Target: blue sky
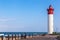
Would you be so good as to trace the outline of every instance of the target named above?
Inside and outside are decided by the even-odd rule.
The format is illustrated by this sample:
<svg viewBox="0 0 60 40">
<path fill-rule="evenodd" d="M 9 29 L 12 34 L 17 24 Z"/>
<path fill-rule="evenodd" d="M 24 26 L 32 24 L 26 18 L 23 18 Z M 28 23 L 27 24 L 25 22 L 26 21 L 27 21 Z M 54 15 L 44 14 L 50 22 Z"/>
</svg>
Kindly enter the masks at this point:
<svg viewBox="0 0 60 40">
<path fill-rule="evenodd" d="M 60 0 L 0 0 L 0 32 L 47 32 L 48 24 L 48 18 L 47 9 L 51 3 L 52 7 L 53 5 L 54 11 L 54 31 L 55 31 L 59 32 L 60 28 L 60 24 L 59 26 L 60 22 L 60 17 L 59 19 L 60 15 Z"/>
</svg>

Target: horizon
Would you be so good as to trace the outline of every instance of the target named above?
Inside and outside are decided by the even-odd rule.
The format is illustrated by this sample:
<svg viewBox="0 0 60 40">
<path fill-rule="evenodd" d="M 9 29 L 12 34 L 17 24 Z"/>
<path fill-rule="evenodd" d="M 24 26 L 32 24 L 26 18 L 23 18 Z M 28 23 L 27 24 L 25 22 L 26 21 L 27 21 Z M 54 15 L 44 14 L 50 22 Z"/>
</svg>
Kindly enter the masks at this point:
<svg viewBox="0 0 60 40">
<path fill-rule="evenodd" d="M 60 24 L 59 26 L 60 22 L 60 17 L 59 19 L 60 15 L 59 12 L 60 14 L 60 7 L 59 3 L 60 5 L 60 0 L 0 0 L 0 32 L 47 32 L 48 30 L 48 17 L 47 8 L 49 8 L 50 3 L 54 9 L 54 31 L 56 32 L 60 32 L 59 29 L 60 31 L 60 26 L 59 28 Z"/>
</svg>

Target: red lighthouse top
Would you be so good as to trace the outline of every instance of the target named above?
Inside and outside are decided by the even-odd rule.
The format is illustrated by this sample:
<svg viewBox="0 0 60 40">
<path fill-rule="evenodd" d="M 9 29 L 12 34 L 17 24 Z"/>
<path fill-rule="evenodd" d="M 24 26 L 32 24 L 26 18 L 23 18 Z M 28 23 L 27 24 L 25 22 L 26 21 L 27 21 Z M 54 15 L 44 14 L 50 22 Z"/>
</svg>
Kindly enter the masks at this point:
<svg viewBox="0 0 60 40">
<path fill-rule="evenodd" d="M 50 5 L 48 9 L 47 8 L 48 14 L 53 14 L 54 9 L 52 9 L 54 8 Z"/>
</svg>

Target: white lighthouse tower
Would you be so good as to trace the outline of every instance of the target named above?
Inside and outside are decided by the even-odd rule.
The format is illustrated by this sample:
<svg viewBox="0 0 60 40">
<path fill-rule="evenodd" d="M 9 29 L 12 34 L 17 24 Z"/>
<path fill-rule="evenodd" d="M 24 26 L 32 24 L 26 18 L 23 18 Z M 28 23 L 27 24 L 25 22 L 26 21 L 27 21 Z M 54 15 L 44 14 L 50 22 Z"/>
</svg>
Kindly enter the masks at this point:
<svg viewBox="0 0 60 40">
<path fill-rule="evenodd" d="M 53 32 L 53 12 L 54 10 L 52 6 L 50 5 L 48 9 L 47 8 L 48 14 L 48 34 L 52 34 Z"/>
</svg>

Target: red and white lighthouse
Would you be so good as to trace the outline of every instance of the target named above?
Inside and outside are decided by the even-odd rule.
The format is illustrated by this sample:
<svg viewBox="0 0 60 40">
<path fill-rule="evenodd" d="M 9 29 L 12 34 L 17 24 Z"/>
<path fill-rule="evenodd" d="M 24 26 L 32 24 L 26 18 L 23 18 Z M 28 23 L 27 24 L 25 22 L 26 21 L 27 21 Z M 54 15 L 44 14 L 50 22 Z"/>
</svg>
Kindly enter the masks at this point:
<svg viewBox="0 0 60 40">
<path fill-rule="evenodd" d="M 54 29 L 53 28 L 53 12 L 54 10 L 52 6 L 50 5 L 48 9 L 47 8 L 48 14 L 48 34 L 52 34 Z"/>
</svg>

